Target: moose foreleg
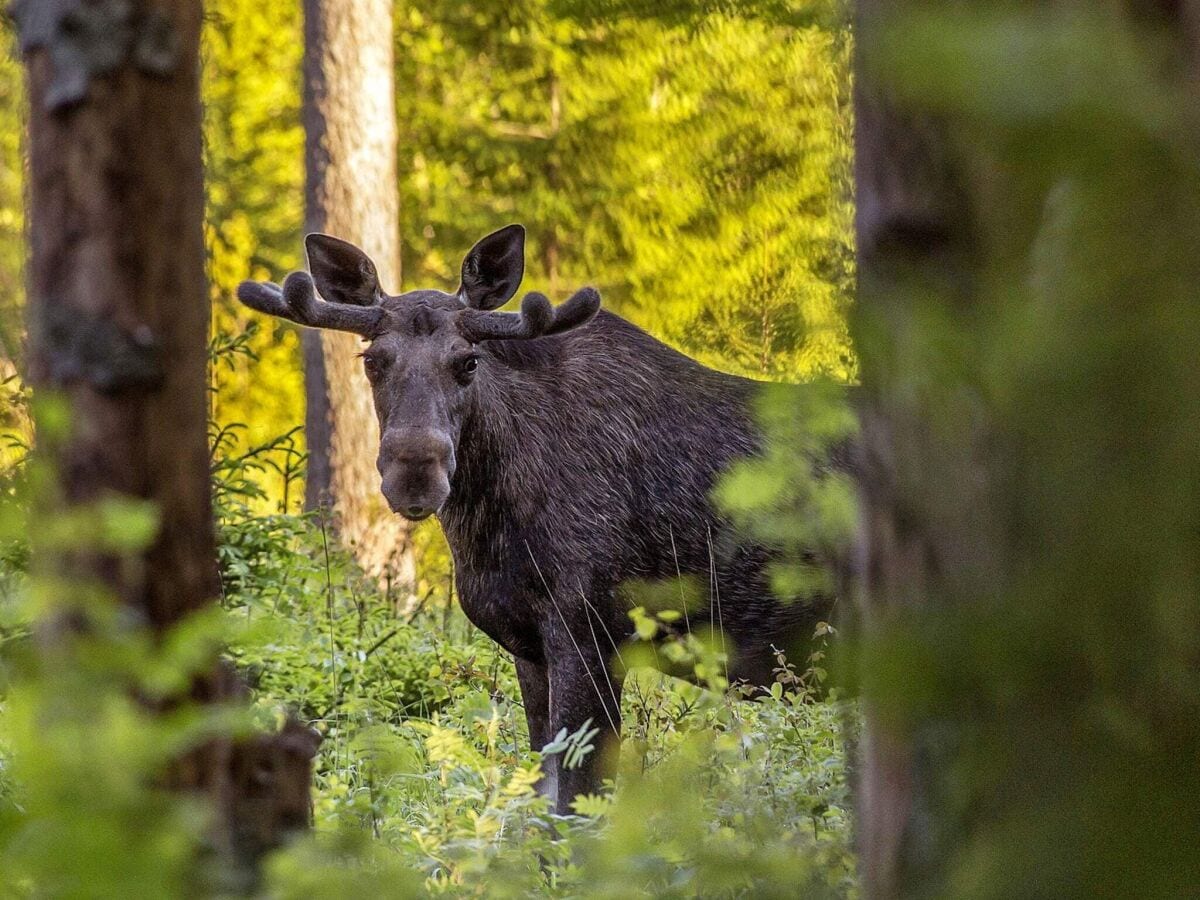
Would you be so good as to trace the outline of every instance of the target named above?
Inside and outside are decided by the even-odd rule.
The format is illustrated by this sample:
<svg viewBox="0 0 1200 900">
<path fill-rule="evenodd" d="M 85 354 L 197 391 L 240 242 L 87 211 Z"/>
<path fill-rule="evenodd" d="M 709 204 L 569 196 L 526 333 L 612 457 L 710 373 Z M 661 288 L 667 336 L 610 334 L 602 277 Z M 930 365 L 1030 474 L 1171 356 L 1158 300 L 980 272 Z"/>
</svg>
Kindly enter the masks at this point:
<svg viewBox="0 0 1200 900">
<path fill-rule="evenodd" d="M 555 806 L 558 814 L 570 814 L 572 802 L 578 795 L 598 792 L 605 777 L 614 774 L 620 739 L 622 682 L 613 676 L 605 661 L 572 643 L 551 656 L 550 677 L 550 730 L 555 736 L 565 729 L 568 735 L 575 734 L 587 723 L 600 731 L 592 742 L 596 747 L 580 760 L 569 758 L 570 754 L 560 754 L 557 759 L 557 796 Z"/>
<path fill-rule="evenodd" d="M 515 665 L 527 722 L 531 749 L 539 752 L 552 740 L 554 733 L 550 726 L 550 700 L 549 673 L 544 665 L 516 658 Z M 543 776 L 537 785 L 538 792 L 548 796 L 553 804 L 557 796 L 557 757 L 551 756 L 543 760 Z"/>
</svg>

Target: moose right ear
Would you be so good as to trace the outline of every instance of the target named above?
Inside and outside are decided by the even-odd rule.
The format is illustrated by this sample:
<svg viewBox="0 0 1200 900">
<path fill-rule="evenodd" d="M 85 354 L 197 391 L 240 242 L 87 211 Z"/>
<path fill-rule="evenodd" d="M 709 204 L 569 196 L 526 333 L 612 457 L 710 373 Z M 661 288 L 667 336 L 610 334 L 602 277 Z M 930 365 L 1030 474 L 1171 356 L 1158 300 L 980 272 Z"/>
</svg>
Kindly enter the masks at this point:
<svg viewBox="0 0 1200 900">
<path fill-rule="evenodd" d="M 318 291 L 327 302 L 364 306 L 373 306 L 381 303 L 382 293 L 375 264 L 364 252 L 352 244 L 325 234 L 311 233 L 304 240 L 309 262 L 309 268 Z"/>
<path fill-rule="evenodd" d="M 491 310 L 500 307 L 515 294 L 523 278 L 525 230 L 520 224 L 512 224 L 481 238 L 463 260 L 459 295 L 469 307 L 481 310 Z"/>
</svg>

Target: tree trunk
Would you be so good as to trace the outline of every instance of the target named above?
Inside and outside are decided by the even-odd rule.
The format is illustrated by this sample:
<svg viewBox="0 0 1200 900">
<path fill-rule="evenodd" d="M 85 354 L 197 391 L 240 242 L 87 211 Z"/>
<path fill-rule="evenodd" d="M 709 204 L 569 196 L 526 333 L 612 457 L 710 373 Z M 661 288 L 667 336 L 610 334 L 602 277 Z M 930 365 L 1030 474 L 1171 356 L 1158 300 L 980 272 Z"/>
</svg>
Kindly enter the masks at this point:
<svg viewBox="0 0 1200 900">
<path fill-rule="evenodd" d="M 306 229 L 330 234 L 358 245 L 374 259 L 385 291 L 400 290 L 399 199 L 397 178 L 392 9 L 391 0 L 363 0 L 351 4 L 332 0 L 305 0 L 304 121 L 306 132 Z M 304 334 L 309 470 L 306 499 L 309 508 L 331 506 L 338 533 L 367 572 L 406 584 L 412 582 L 412 560 L 406 523 L 389 511 L 381 495 L 375 464 L 379 435 L 370 389 L 358 357 L 362 341 L 351 335 L 325 331 Z"/>
<path fill-rule="evenodd" d="M 908 0 L 859 0 L 856 33 L 856 187 L 859 290 L 854 326 L 864 388 L 858 396 L 862 446 L 860 555 L 865 719 L 855 813 L 866 896 L 1183 896 L 1194 888 L 1198 854 L 1169 822 L 1196 821 L 1195 777 L 1173 767 L 1198 752 L 1188 687 L 1143 672 L 1154 666 L 1195 672 L 1195 646 L 1169 638 L 1196 628 L 1194 588 L 1181 573 L 1196 565 L 1196 510 L 1169 501 L 1196 477 L 1194 427 L 1198 385 L 1191 366 L 1173 362 L 1194 352 L 1196 260 L 1195 122 L 1183 117 L 1145 130 L 1126 111 L 1149 97 L 1194 97 L 1200 3 L 1120 4 L 978 4 L 969 11 Z M 1112 109 L 1112 120 L 1047 100 L 1050 67 L 1070 72 L 1093 110 Z M 1113 64 L 1129 77 L 1114 89 L 1100 76 Z M 1186 51 L 1166 63 L 1164 35 Z M 1151 520 L 1156 532 L 1142 539 L 1135 522 Z M 1097 725 L 1098 709 L 1123 724 Z M 1110 809 L 1120 821 L 1098 828 Z"/>
<path fill-rule="evenodd" d="M 101 79 L 51 61 L 51 48 L 58 35 L 33 43 L 26 37 L 30 105 L 29 290 L 30 372 L 36 387 L 62 390 L 71 405 L 74 431 L 58 462 L 66 503 L 83 504 L 109 492 L 154 500 L 162 523 L 144 568 L 105 572 L 107 582 L 129 604 L 144 610 L 153 626 L 163 628 L 214 599 L 218 592 L 210 498 L 206 428 L 206 337 L 210 310 L 206 287 L 197 55 L 200 2 L 178 0 L 170 5 L 170 22 L 181 47 L 167 77 L 153 77 L 128 63 Z M 62 94 L 71 75 L 83 78 L 85 94 L 76 98 Z M 96 43 L 119 40 L 97 32 Z M 59 2 L 64 11 L 79 4 Z"/>
<path fill-rule="evenodd" d="M 152 501 L 160 520 L 156 536 L 138 560 L 97 553 L 45 560 L 41 564 L 106 586 L 156 632 L 161 634 L 192 612 L 215 602 L 219 588 L 210 492 L 206 418 L 207 331 L 210 312 L 205 266 L 198 54 L 202 9 L 200 0 L 165 0 L 154 5 L 89 5 L 78 0 L 26 0 L 14 8 L 27 65 L 30 106 L 29 293 L 30 377 L 38 391 L 60 393 L 69 404 L 71 432 L 62 441 L 48 440 L 68 509 L 115 496 Z M 305 825 L 312 745 L 286 732 L 237 744 L 215 741 L 181 760 L 171 778 L 178 787 L 206 792 L 220 812 L 215 844 L 232 856 L 253 856 L 279 841 L 284 828 Z M 201 701 L 226 701 L 242 691 L 227 669 L 218 665 L 193 691 Z M 265 790 L 242 771 L 265 757 L 280 765 L 274 788 Z M 286 794 L 289 811 L 266 809 Z M 251 851 L 245 835 L 259 836 Z"/>
</svg>

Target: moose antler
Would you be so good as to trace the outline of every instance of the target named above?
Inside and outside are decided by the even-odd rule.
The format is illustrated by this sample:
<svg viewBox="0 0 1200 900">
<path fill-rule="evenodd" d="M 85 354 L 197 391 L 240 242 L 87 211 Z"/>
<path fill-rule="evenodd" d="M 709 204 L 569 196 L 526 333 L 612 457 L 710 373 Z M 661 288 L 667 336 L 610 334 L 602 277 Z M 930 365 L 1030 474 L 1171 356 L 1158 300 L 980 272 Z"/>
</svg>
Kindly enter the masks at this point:
<svg viewBox="0 0 1200 900">
<path fill-rule="evenodd" d="M 243 304 L 258 311 L 289 320 L 308 327 L 346 331 L 367 337 L 380 333 L 386 313 L 381 306 L 358 306 L 342 303 L 332 303 L 317 299 L 312 278 L 306 272 L 294 272 L 288 276 L 281 288 L 274 283 L 245 281 L 238 286 L 237 296 Z"/>
<path fill-rule="evenodd" d="M 584 324 L 596 314 L 600 307 L 601 299 L 595 288 L 585 287 L 557 307 L 553 307 L 546 295 L 536 292 L 527 293 L 523 299 L 519 313 L 498 312 L 467 308 L 459 315 L 458 330 L 465 338 L 473 343 L 489 340 L 521 340 L 556 334 Z"/>
</svg>

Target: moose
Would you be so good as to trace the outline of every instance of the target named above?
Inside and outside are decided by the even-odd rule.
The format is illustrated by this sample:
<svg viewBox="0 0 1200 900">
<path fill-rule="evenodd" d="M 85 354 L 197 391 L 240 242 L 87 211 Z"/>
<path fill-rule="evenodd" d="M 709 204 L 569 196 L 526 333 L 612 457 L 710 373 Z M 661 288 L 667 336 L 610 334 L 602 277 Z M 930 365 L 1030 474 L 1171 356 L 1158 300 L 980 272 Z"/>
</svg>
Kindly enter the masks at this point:
<svg viewBox="0 0 1200 900">
<path fill-rule="evenodd" d="M 526 293 L 517 313 L 497 310 L 515 295 L 524 275 L 525 229 L 514 223 L 482 238 L 465 256 L 457 291 L 415 290 L 394 296 L 384 293 L 374 264 L 358 247 L 328 235 L 311 234 L 305 239 L 311 274 L 292 272 L 282 284 L 243 282 L 237 296 L 247 307 L 309 327 L 359 334 L 367 344 L 361 358 L 373 392 L 381 438 L 377 462 L 383 494 L 392 511 L 412 521 L 437 516 L 452 551 L 457 591 L 466 617 L 513 655 L 533 748 L 545 747 L 564 728 L 573 733 L 590 721 L 610 747 L 619 739 L 623 674 L 613 659 L 618 646 L 635 635 L 624 584 L 692 577 L 708 596 L 687 612 L 687 628 L 719 628 L 729 645 L 729 679 L 763 687 L 773 681 L 777 647 L 797 646 L 830 611 L 828 597 L 782 603 L 767 584 L 771 551 L 739 535 L 709 498 L 714 485 L 733 462 L 762 453 L 763 439 L 751 409 L 759 383 L 708 369 L 605 309 L 596 290 L 586 286 L 555 308 L 543 293 Z M 550 754 L 541 786 L 559 813 L 567 813 L 575 796 L 598 788 L 609 754 L 591 754 L 580 767 L 568 769 Z"/>
</svg>

